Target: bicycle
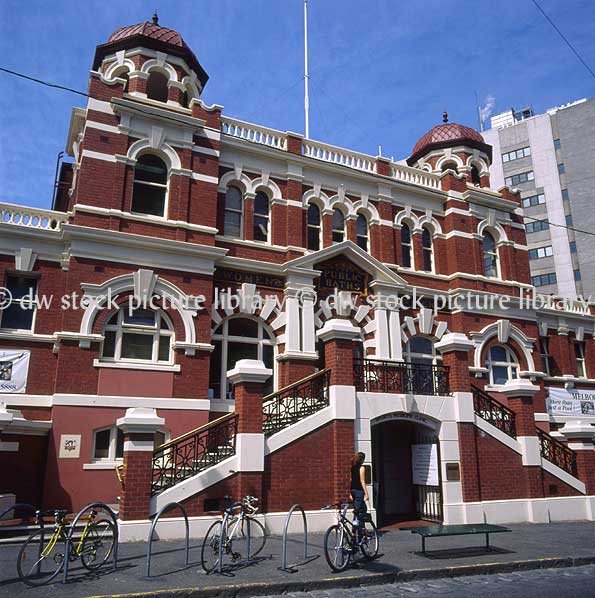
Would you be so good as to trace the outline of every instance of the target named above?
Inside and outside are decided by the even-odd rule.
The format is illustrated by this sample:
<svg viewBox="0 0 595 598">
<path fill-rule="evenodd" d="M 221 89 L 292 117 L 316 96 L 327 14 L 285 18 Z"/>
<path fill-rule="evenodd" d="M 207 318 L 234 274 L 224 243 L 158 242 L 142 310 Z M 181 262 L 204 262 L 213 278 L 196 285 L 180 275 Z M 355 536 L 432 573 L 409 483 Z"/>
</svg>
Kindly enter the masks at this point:
<svg viewBox="0 0 595 598">
<path fill-rule="evenodd" d="M 64 566 L 66 549 L 66 542 L 69 526 L 65 519 L 68 510 L 54 510 L 43 513 L 36 511 L 37 522 L 42 527 L 30 535 L 20 548 L 17 558 L 17 570 L 20 580 L 31 587 L 40 586 L 48 583 L 58 575 Z M 83 565 L 87 570 L 93 572 L 100 568 L 109 558 L 114 547 L 115 536 L 113 523 L 104 519 L 97 519 L 98 512 L 92 509 L 77 543 L 71 540 L 68 557 L 71 562 L 80 557 Z M 43 516 L 53 512 L 54 516 L 54 528 L 51 534 L 43 527 Z"/>
<path fill-rule="evenodd" d="M 379 536 L 375 525 L 368 514 L 362 514 L 359 519 L 359 526 L 347 518 L 347 511 L 352 502 L 340 502 L 321 507 L 325 510 L 337 507 L 337 523 L 329 527 L 324 538 L 324 552 L 327 562 L 333 571 L 339 572 L 347 568 L 355 554 L 360 550 L 367 560 L 372 560 L 377 556 L 379 548 Z"/>
<path fill-rule="evenodd" d="M 257 556 L 264 547 L 266 539 L 265 530 L 262 524 L 252 517 L 259 511 L 256 505 L 258 498 L 247 496 L 242 501 L 231 504 L 225 511 L 221 520 L 213 523 L 208 530 L 203 541 L 201 552 L 201 564 L 204 571 L 208 574 L 218 567 L 220 546 L 222 542 L 222 556 L 229 555 L 234 563 L 241 559 L 244 553 L 248 558 Z M 238 513 L 232 514 L 235 509 L 239 509 Z M 248 537 L 251 542 L 248 547 Z"/>
</svg>

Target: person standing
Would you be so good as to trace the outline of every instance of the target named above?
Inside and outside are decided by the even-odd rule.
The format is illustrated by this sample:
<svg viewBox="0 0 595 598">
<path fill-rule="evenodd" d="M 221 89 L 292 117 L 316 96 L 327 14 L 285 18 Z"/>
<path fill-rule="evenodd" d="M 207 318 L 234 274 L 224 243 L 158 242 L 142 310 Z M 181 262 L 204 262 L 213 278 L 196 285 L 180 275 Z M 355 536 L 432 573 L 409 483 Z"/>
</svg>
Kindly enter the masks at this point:
<svg viewBox="0 0 595 598">
<path fill-rule="evenodd" d="M 359 530 L 361 527 L 362 519 L 367 512 L 366 500 L 369 501 L 365 477 L 365 468 L 363 464 L 365 460 L 365 455 L 362 451 L 354 454 L 351 463 L 350 501 L 353 501 L 355 518 L 354 523 L 358 528 L 358 536 L 360 535 Z"/>
</svg>

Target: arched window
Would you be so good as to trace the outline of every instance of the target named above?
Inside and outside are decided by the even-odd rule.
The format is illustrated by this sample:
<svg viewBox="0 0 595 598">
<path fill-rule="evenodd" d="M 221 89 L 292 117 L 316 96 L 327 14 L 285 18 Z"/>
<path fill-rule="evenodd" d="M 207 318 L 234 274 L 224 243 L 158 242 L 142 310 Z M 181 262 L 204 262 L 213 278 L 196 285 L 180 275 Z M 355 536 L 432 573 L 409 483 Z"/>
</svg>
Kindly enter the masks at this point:
<svg viewBox="0 0 595 598">
<path fill-rule="evenodd" d="M 321 217 L 320 210 L 316 204 L 309 204 L 307 212 L 307 249 L 316 251 L 320 249 L 321 243 Z"/>
<path fill-rule="evenodd" d="M 242 317 L 232 317 L 223 321 L 212 336 L 212 343 L 214 347 L 210 361 L 210 375 L 209 392 L 210 398 L 232 398 L 232 386 L 227 381 L 226 372 L 233 368 L 238 360 L 245 359 L 255 359 L 262 360 L 267 368 L 274 368 L 274 340 L 262 320 Z M 273 375 L 265 384 L 264 395 L 271 393 L 274 387 Z"/>
<path fill-rule="evenodd" d="M 471 170 L 471 179 L 472 183 L 476 186 L 480 186 L 481 183 L 480 174 L 478 167 L 474 165 L 472 165 Z"/>
<path fill-rule="evenodd" d="M 434 394 L 434 372 L 432 367 L 440 357 L 436 356 L 433 342 L 425 336 L 418 335 L 410 338 L 406 344 L 404 350 L 404 356 L 407 363 L 410 364 L 406 378 L 406 383 L 407 392 L 418 394 Z"/>
<path fill-rule="evenodd" d="M 253 236 L 254 240 L 261 241 L 269 241 L 269 221 L 270 209 L 268 196 L 264 192 L 260 191 L 256 193 L 254 204 L 254 215 Z"/>
<path fill-rule="evenodd" d="M 424 271 L 432 272 L 434 268 L 433 245 L 432 236 L 431 232 L 426 226 L 422 230 L 422 238 L 423 260 L 423 267 Z"/>
<path fill-rule="evenodd" d="M 181 105 L 182 106 L 187 108 L 189 104 L 190 98 L 189 94 L 187 89 L 185 89 L 183 93 L 180 101 Z"/>
<path fill-rule="evenodd" d="M 482 244 L 483 244 L 484 274 L 490 277 L 499 277 L 498 256 L 498 250 L 493 236 L 488 232 L 484 232 Z"/>
<path fill-rule="evenodd" d="M 224 209 L 224 220 L 223 235 L 238 238 L 242 238 L 243 211 L 243 201 L 241 192 L 236 186 L 229 186 L 226 191 Z"/>
<path fill-rule="evenodd" d="M 161 102 L 167 102 L 168 98 L 168 77 L 159 71 L 152 71 L 147 79 L 146 92 L 148 98 Z"/>
<path fill-rule="evenodd" d="M 502 345 L 494 345 L 489 350 L 487 362 L 487 366 L 489 373 L 490 384 L 495 385 L 500 385 L 505 384 L 510 380 L 517 379 L 519 367 L 518 361 L 515 355 L 509 347 Z"/>
<path fill-rule="evenodd" d="M 333 211 L 332 224 L 332 239 L 333 243 L 339 243 L 343 241 L 345 236 L 345 218 L 342 211 L 340 209 L 336 209 Z"/>
<path fill-rule="evenodd" d="M 165 211 L 167 191 L 167 167 L 163 160 L 154 154 L 143 154 L 137 161 L 134 172 L 133 194 L 132 198 L 131 211 L 136 213 L 159 216 L 161 217 L 165 216 Z"/>
<path fill-rule="evenodd" d="M 129 68 L 126 66 L 124 66 L 119 68 L 113 73 L 113 77 L 116 78 L 120 78 L 125 80 L 124 90 L 122 91 L 126 92 L 128 91 L 129 81 Z"/>
<path fill-rule="evenodd" d="M 411 232 L 410 228 L 408 224 L 404 223 L 401 227 L 401 238 L 402 260 L 402 264 L 404 267 L 411 268 L 412 266 L 412 253 Z"/>
<path fill-rule="evenodd" d="M 142 309 L 131 310 L 128 305 L 124 305 L 109 318 L 104 328 L 104 341 L 102 347 L 102 360 L 107 361 L 138 362 L 148 362 L 158 364 L 173 364 L 173 356 L 172 349 L 174 338 L 173 326 L 168 316 L 160 310 Z"/>
<path fill-rule="evenodd" d="M 369 231 L 368 226 L 368 222 L 366 218 L 363 214 L 358 214 L 356 222 L 356 235 L 357 245 L 363 249 L 364 251 L 368 251 L 368 237 Z"/>
<path fill-rule="evenodd" d="M 443 172 L 447 170 L 452 170 L 456 173 L 458 173 L 458 170 L 456 162 L 452 161 L 447 161 L 449 162 L 446 162 L 442 165 L 441 170 Z"/>
</svg>

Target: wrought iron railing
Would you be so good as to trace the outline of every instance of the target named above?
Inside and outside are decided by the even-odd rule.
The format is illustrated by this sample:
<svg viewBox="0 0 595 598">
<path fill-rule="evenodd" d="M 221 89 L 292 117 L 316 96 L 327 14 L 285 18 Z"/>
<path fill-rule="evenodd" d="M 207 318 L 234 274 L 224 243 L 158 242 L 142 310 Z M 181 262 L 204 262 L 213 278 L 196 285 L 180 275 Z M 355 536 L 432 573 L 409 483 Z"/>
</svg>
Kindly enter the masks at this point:
<svg viewBox="0 0 595 598">
<path fill-rule="evenodd" d="M 292 384 L 263 398 L 263 431 L 265 436 L 269 436 L 329 406 L 330 369 L 325 369 Z"/>
<path fill-rule="evenodd" d="M 355 383 L 358 391 L 371 392 L 379 392 L 416 394 L 446 396 L 450 394 L 449 379 L 449 366 L 400 363 L 365 358 L 361 359 L 355 358 L 354 363 Z"/>
<path fill-rule="evenodd" d="M 235 454 L 238 417 L 237 413 L 231 413 L 170 441 L 158 447 L 153 451 L 151 494 L 154 495 L 210 467 Z"/>
<path fill-rule="evenodd" d="M 472 387 L 475 414 L 511 437 L 516 439 L 516 415 L 513 411 L 493 398 L 487 393 L 476 387 Z"/>
<path fill-rule="evenodd" d="M 536 431 L 539 438 L 541 455 L 544 458 L 573 476 L 577 478 L 577 462 L 576 453 L 565 444 L 537 427 Z"/>
</svg>

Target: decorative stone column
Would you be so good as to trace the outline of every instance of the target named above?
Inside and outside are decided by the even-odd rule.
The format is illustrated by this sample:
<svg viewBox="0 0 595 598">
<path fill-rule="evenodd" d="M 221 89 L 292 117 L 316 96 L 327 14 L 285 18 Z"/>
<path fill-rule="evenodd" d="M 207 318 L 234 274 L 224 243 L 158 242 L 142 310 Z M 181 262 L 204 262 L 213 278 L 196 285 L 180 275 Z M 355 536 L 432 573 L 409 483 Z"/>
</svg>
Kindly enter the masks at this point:
<svg viewBox="0 0 595 598">
<path fill-rule="evenodd" d="M 235 367 L 227 372 L 227 378 L 234 386 L 235 410 L 238 415 L 238 427 L 236 439 L 237 473 L 236 500 L 240 500 L 244 496 L 248 494 L 261 498 L 262 493 L 262 477 L 264 469 L 263 399 L 264 385 L 273 373 L 270 368 L 266 368 L 263 362 L 259 360 L 244 359 L 236 362 Z"/>
<path fill-rule="evenodd" d="M 591 495 L 595 494 L 595 448 L 594 444 L 595 436 L 595 427 L 586 421 L 580 420 L 568 421 L 559 431 L 568 441 L 568 447 L 576 452 L 578 474 L 578 478 L 585 483 L 587 495 Z"/>
<path fill-rule="evenodd" d="M 317 338 L 324 342 L 325 361 L 326 367 L 331 367 L 330 380 L 330 385 L 353 386 L 355 382 L 354 378 L 353 355 L 353 341 L 360 336 L 360 329 L 352 324 L 350 320 L 344 319 L 334 318 L 327 321 L 321 329 L 317 331 Z"/>
<path fill-rule="evenodd" d="M 155 409 L 138 407 L 127 409 L 125 415 L 115 422 L 124 435 L 123 473 L 124 487 L 120 501 L 120 508 L 119 515 L 121 520 L 132 520 L 147 519 L 150 514 L 150 507 L 152 472 L 152 464 L 155 432 L 166 423 L 164 419 L 158 416 Z"/>
</svg>

